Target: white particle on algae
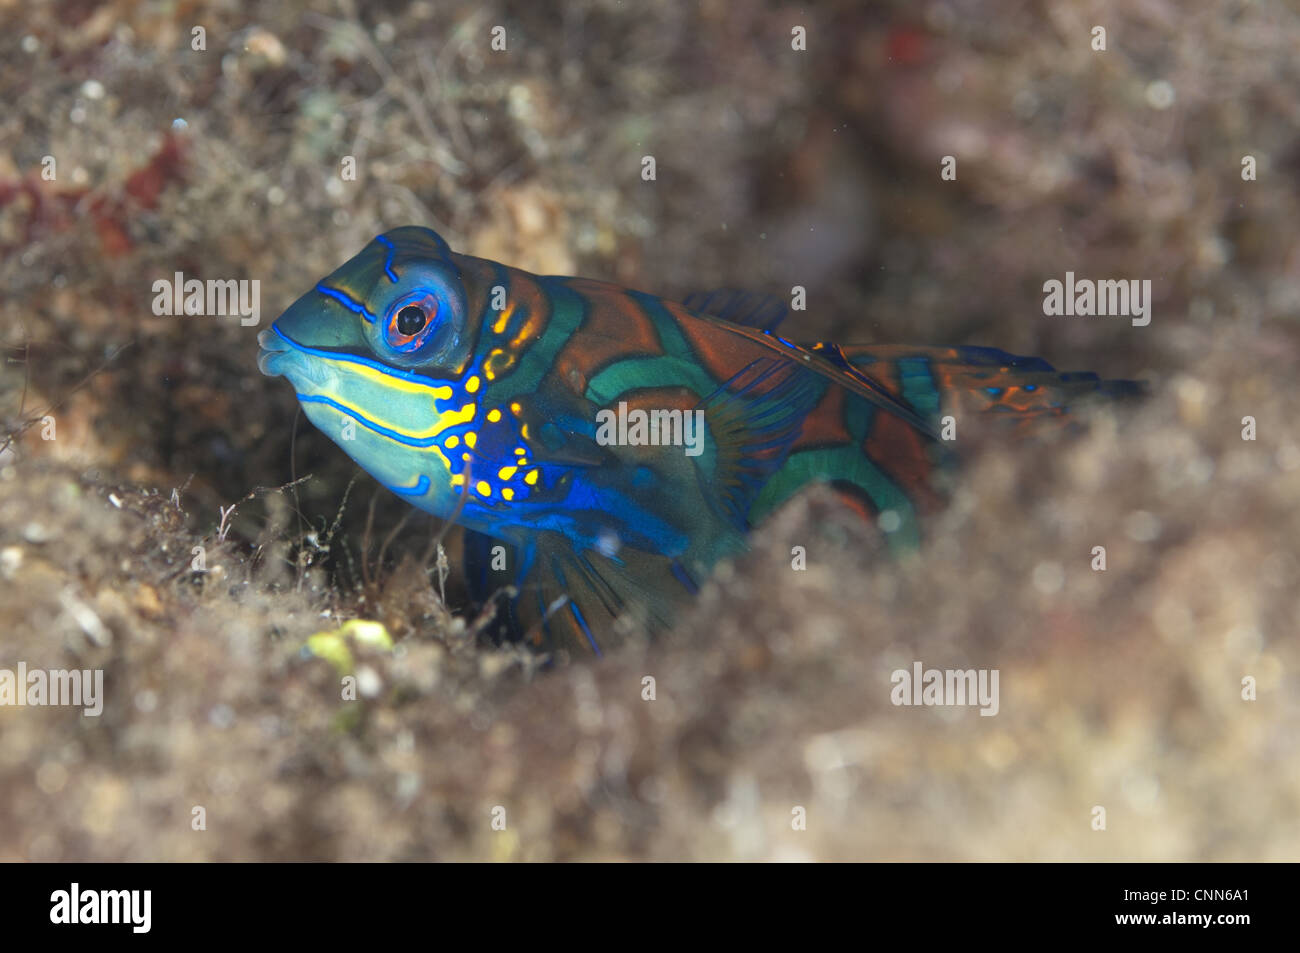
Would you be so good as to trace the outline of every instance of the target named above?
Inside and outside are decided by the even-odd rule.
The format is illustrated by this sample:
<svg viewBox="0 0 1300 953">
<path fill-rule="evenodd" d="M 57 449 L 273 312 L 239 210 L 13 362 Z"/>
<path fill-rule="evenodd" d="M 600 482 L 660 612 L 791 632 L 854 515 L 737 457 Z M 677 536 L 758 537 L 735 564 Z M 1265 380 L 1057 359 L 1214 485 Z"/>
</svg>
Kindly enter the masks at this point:
<svg viewBox="0 0 1300 953">
<path fill-rule="evenodd" d="M 1173 105 L 1176 97 L 1174 87 L 1168 82 L 1164 80 L 1155 80 L 1146 87 L 1145 96 L 1148 105 L 1157 110 L 1164 110 Z"/>
<path fill-rule="evenodd" d="M 1044 561 L 1035 566 L 1032 576 L 1034 587 L 1044 594 L 1049 595 L 1057 593 L 1062 589 L 1065 577 L 1063 568 L 1059 563 L 1051 561 Z"/>
<path fill-rule="evenodd" d="M 361 666 L 356 673 L 358 691 L 364 698 L 376 698 L 382 690 L 382 679 L 374 669 L 368 666 Z"/>
<path fill-rule="evenodd" d="M 1154 810 L 1160 799 L 1160 786 L 1158 781 L 1150 775 L 1141 773 L 1129 774 L 1122 782 L 1121 787 L 1125 798 L 1131 807 L 1139 813 L 1148 814 Z"/>
<path fill-rule="evenodd" d="M 152 712 L 157 708 L 158 696 L 152 689 L 144 689 L 136 693 L 134 700 L 135 707 L 142 713 L 147 714 Z"/>
<path fill-rule="evenodd" d="M 5 579 L 12 580 L 21 567 L 24 556 L 23 550 L 17 546 L 9 546 L 0 551 L 0 573 Z"/>
<path fill-rule="evenodd" d="M 65 589 L 60 595 L 60 600 L 65 610 L 89 641 L 99 647 L 106 647 L 112 644 L 112 633 L 89 606 L 69 590 Z"/>
<path fill-rule="evenodd" d="M 25 525 L 23 532 L 24 538 L 27 542 L 34 544 L 41 544 L 47 542 L 51 539 L 51 533 L 44 525 L 36 521 L 32 521 Z"/>
<path fill-rule="evenodd" d="M 1210 397 L 1208 387 L 1201 381 L 1193 377 L 1181 376 L 1174 381 L 1173 388 L 1178 400 L 1180 415 L 1185 422 L 1196 424 L 1204 421 L 1205 413 Z"/>
<path fill-rule="evenodd" d="M 85 81 L 81 88 L 83 95 L 92 100 L 99 100 L 103 98 L 105 94 L 105 87 L 99 82 L 93 79 Z"/>
</svg>

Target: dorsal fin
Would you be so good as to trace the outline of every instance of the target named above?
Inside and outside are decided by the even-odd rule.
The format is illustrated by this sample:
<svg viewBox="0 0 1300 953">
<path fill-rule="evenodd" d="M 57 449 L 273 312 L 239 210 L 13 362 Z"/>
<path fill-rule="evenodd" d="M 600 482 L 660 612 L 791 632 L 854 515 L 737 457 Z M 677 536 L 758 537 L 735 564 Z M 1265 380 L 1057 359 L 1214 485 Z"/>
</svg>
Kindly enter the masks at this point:
<svg viewBox="0 0 1300 953">
<path fill-rule="evenodd" d="M 713 316 L 739 325 L 767 331 L 773 330 L 790 314 L 790 308 L 784 300 L 775 295 L 732 289 L 716 289 L 709 291 L 692 293 L 681 303 L 690 310 Z"/>
</svg>

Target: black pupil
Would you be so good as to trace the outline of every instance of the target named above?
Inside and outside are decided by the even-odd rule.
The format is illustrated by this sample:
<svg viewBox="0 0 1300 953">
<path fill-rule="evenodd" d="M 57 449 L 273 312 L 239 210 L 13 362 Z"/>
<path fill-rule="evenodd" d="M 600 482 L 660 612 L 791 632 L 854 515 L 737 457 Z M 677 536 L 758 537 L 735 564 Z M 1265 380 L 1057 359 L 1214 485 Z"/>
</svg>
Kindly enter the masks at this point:
<svg viewBox="0 0 1300 953">
<path fill-rule="evenodd" d="M 424 311 L 413 305 L 402 308 L 397 317 L 397 329 L 402 335 L 411 336 L 422 330 L 427 322 L 427 317 Z"/>
</svg>

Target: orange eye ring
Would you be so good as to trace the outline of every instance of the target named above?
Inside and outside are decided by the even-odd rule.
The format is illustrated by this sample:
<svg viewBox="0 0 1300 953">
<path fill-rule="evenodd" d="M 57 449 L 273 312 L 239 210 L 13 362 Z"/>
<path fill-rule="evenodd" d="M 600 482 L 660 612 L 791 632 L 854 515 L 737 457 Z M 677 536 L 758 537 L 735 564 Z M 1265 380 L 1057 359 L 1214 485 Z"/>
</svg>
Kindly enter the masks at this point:
<svg viewBox="0 0 1300 953">
<path fill-rule="evenodd" d="M 389 312 L 385 325 L 385 342 L 397 352 L 408 353 L 415 351 L 423 344 L 437 324 L 436 320 L 439 310 L 439 303 L 436 297 L 426 292 L 417 292 L 396 302 Z"/>
</svg>

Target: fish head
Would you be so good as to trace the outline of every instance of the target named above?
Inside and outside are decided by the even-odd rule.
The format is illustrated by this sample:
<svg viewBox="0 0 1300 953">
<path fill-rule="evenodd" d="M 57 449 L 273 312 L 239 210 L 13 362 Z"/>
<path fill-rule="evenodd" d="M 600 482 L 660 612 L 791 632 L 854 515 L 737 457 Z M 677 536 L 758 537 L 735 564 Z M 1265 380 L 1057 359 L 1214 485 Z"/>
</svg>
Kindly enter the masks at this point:
<svg viewBox="0 0 1300 953">
<path fill-rule="evenodd" d="M 297 300 L 260 335 L 259 369 L 269 376 L 283 376 L 293 385 L 307 418 L 383 484 L 430 512 L 444 513 L 454 506 L 459 487 L 464 485 L 446 452 L 449 439 L 473 426 L 478 411 L 478 380 L 466 372 L 474 344 L 461 268 L 446 242 L 430 229 L 404 226 L 381 235 Z"/>
</svg>

